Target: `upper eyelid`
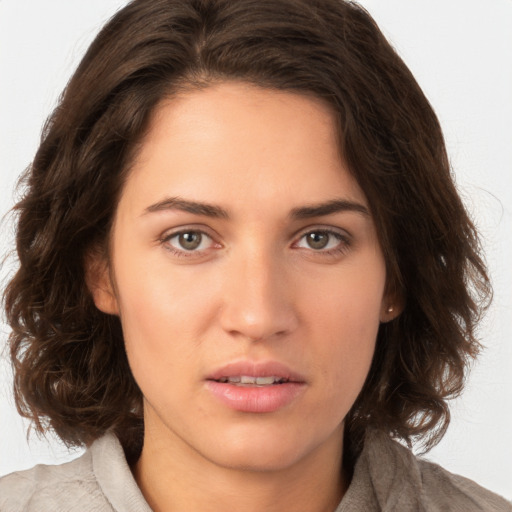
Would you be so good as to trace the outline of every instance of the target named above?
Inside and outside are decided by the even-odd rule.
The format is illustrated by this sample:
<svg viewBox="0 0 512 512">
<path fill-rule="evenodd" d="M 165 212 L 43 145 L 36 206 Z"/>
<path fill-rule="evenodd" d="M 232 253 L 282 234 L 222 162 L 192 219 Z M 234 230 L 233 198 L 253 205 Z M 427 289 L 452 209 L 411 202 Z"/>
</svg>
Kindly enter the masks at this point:
<svg viewBox="0 0 512 512">
<path fill-rule="evenodd" d="M 191 232 L 195 232 L 200 233 L 207 236 L 213 240 L 219 237 L 212 229 L 204 226 L 199 227 L 199 226 L 190 225 L 188 226 L 182 226 L 165 230 L 158 238 L 162 241 L 167 240 L 173 237 L 183 233 Z"/>
<path fill-rule="evenodd" d="M 222 247 L 217 238 L 216 238 L 203 229 L 193 228 L 188 228 L 177 228 L 173 230 L 167 230 L 162 235 L 157 238 L 157 243 L 163 247 L 168 251 L 172 252 L 176 256 L 180 255 L 189 258 L 196 258 L 204 256 L 213 250 Z M 173 239 L 181 234 L 192 232 L 199 233 L 203 236 L 206 236 L 209 240 L 208 247 L 197 250 L 187 250 L 183 248 L 176 247 L 172 241 Z"/>
<path fill-rule="evenodd" d="M 220 245 L 213 236 L 212 236 L 204 230 L 196 228 L 192 229 L 188 228 L 178 228 L 174 230 L 165 232 L 158 240 L 158 244 L 163 246 L 166 250 L 171 252 L 176 257 L 182 257 L 190 259 L 190 261 L 195 261 L 196 259 L 200 259 L 208 255 L 213 250 L 220 247 L 215 247 L 215 245 Z M 206 236 L 210 241 L 207 248 L 196 250 L 197 249 L 187 250 L 184 248 L 175 247 L 171 240 L 183 233 L 192 233 L 199 233 L 203 236 Z"/>
<path fill-rule="evenodd" d="M 352 238 L 352 234 L 350 232 L 343 228 L 333 226 L 319 225 L 315 225 L 304 228 L 299 230 L 293 235 L 293 239 L 297 240 L 301 238 L 309 233 L 314 232 L 324 232 L 329 233 L 334 235 L 338 235 L 343 238 Z"/>
<path fill-rule="evenodd" d="M 313 233 L 323 233 L 337 240 L 337 243 L 344 244 L 349 244 L 350 240 L 348 236 L 344 236 L 344 235 L 336 231 L 324 230 L 311 230 L 313 231 L 308 231 L 304 233 L 295 240 L 292 245 L 298 245 L 308 234 Z"/>
<path fill-rule="evenodd" d="M 166 241 L 180 234 L 190 232 L 198 232 L 210 238 L 213 242 L 218 243 L 221 236 L 214 230 L 208 226 L 191 224 L 168 229 L 162 232 L 158 239 L 161 242 Z M 310 232 L 325 232 L 333 235 L 338 236 L 342 239 L 351 239 L 352 237 L 350 232 L 343 228 L 330 225 L 323 225 L 311 225 L 296 231 L 292 236 L 292 243 L 295 243 Z"/>
</svg>

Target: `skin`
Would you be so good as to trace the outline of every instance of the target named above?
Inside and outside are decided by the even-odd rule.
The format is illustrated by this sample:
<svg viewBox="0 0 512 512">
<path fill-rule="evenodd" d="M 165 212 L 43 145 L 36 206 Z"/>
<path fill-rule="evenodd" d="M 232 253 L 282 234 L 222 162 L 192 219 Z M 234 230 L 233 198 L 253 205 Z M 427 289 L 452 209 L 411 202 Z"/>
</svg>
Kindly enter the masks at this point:
<svg viewBox="0 0 512 512">
<path fill-rule="evenodd" d="M 159 105 L 127 180 L 117 210 L 111 238 L 110 264 L 93 264 L 89 282 L 98 309 L 121 317 L 129 363 L 144 396 L 145 440 L 142 455 L 132 471 L 142 491 L 154 511 L 287 510 L 315 512 L 334 510 L 349 484 L 341 465 L 344 419 L 362 387 L 369 370 L 379 324 L 391 319 L 390 298 L 385 295 L 385 264 L 366 199 L 339 154 L 334 113 L 318 99 L 289 92 L 281 92 L 230 81 L 168 99 Z M 281 362 L 305 378 L 303 389 L 289 404 L 271 413 L 247 413 L 228 408 L 208 391 L 204 378 L 219 366 L 241 360 Z M 209 211 L 184 211 L 183 204 L 167 200 L 179 197 L 183 201 L 205 203 L 223 211 L 219 217 Z M 304 208 L 341 200 L 353 206 L 330 212 L 309 210 L 304 217 Z M 197 249 L 185 250 L 176 232 L 203 237 Z"/>
</svg>

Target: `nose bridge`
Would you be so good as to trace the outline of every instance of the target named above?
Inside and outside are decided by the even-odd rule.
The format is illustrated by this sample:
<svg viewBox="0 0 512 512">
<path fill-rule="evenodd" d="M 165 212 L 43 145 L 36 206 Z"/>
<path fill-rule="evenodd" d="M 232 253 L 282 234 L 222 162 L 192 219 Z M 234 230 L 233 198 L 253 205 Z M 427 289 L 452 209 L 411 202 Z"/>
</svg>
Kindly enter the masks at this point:
<svg viewBox="0 0 512 512">
<path fill-rule="evenodd" d="M 223 327 L 226 331 L 254 340 L 260 340 L 292 331 L 296 325 L 297 320 L 291 293 L 287 283 L 287 273 L 283 267 L 283 262 L 277 253 L 270 247 L 258 244 L 246 244 L 244 248 L 233 252 L 225 285 L 222 317 Z"/>
</svg>

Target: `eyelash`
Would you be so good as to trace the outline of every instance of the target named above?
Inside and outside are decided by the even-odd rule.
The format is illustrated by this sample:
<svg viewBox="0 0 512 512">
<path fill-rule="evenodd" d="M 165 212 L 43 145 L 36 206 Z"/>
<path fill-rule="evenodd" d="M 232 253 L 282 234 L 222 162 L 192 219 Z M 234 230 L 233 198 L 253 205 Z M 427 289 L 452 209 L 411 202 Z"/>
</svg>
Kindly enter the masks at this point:
<svg viewBox="0 0 512 512">
<path fill-rule="evenodd" d="M 327 235 L 336 239 L 338 243 L 335 247 L 328 249 L 322 249 L 316 250 L 312 248 L 304 248 L 307 250 L 311 250 L 315 254 L 333 257 L 345 254 L 351 246 L 351 238 L 346 234 L 344 234 L 336 230 L 325 228 L 311 228 L 302 233 L 298 239 L 298 242 L 295 242 L 294 245 L 298 244 L 302 240 L 308 235 L 315 234 Z"/>
<path fill-rule="evenodd" d="M 179 249 L 171 245 L 170 241 L 182 235 L 191 234 L 198 234 L 202 237 L 207 237 L 215 244 L 213 237 L 211 236 L 203 230 L 199 229 L 182 229 L 182 230 L 168 234 L 164 235 L 159 241 L 165 248 L 175 256 L 185 258 L 191 258 L 203 256 L 207 249 L 201 250 L 202 251 L 193 250 Z"/>
<path fill-rule="evenodd" d="M 296 249 L 304 249 L 310 251 L 314 254 L 331 257 L 337 256 L 346 253 L 349 249 L 352 243 L 350 237 L 335 230 L 324 228 L 313 228 L 301 233 L 296 242 L 293 243 Z M 182 235 L 191 234 L 197 234 L 210 239 L 212 244 L 216 244 L 212 236 L 200 229 L 183 229 L 179 231 L 164 235 L 159 241 L 170 252 L 175 256 L 182 258 L 195 258 L 203 256 L 210 248 L 199 250 L 194 250 L 178 249 L 170 244 L 171 240 Z M 339 242 L 335 247 L 328 249 L 319 249 L 298 247 L 297 244 L 311 234 L 327 235 L 334 238 Z M 220 248 L 222 246 L 217 243 Z"/>
</svg>

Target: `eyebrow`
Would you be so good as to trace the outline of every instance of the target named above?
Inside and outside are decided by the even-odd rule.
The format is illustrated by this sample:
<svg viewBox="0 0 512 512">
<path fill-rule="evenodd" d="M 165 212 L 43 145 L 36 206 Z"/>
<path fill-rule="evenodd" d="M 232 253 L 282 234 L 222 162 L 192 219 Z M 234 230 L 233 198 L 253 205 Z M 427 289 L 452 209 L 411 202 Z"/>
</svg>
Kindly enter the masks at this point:
<svg viewBox="0 0 512 512">
<path fill-rule="evenodd" d="M 356 202 L 343 199 L 335 199 L 323 203 L 315 204 L 297 208 L 294 208 L 290 213 L 291 217 L 299 220 L 330 215 L 336 213 L 349 211 L 359 213 L 365 216 L 370 216 L 369 209 L 362 204 Z"/>
<path fill-rule="evenodd" d="M 145 209 L 144 213 L 149 213 L 167 210 L 179 210 L 190 213 L 210 217 L 227 219 L 229 216 L 228 212 L 221 207 L 201 202 L 187 200 L 177 197 L 173 197 L 171 198 L 167 198 L 152 205 Z"/>
<path fill-rule="evenodd" d="M 197 201 L 186 200 L 178 197 L 171 197 L 158 202 L 148 207 L 144 210 L 144 214 L 168 210 L 179 210 L 190 213 L 207 217 L 229 219 L 229 214 L 226 210 L 219 206 Z M 359 213 L 365 216 L 370 216 L 368 209 L 362 204 L 344 199 L 335 199 L 326 202 L 300 207 L 292 209 L 289 215 L 292 219 L 301 220 L 330 215 L 336 213 L 349 211 Z"/>
</svg>

